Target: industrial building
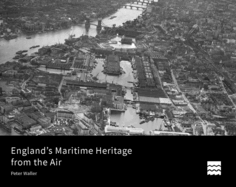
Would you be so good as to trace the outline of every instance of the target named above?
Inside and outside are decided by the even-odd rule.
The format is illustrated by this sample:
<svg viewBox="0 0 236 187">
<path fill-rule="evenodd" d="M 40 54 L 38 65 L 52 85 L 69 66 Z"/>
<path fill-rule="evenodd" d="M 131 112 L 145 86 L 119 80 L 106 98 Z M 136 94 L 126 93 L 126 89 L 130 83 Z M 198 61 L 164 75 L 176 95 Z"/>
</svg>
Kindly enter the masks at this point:
<svg viewBox="0 0 236 187">
<path fill-rule="evenodd" d="M 160 104 L 171 105 L 172 103 L 170 99 L 168 98 L 159 98 Z"/>
<path fill-rule="evenodd" d="M 139 102 L 150 103 L 156 103 L 156 104 L 160 103 L 160 102 L 159 98 L 153 97 L 151 97 L 139 96 L 138 99 Z"/>
<path fill-rule="evenodd" d="M 57 118 L 62 118 L 73 119 L 74 117 L 74 113 L 71 111 L 59 110 L 61 111 L 57 111 Z"/>
<path fill-rule="evenodd" d="M 141 61 L 143 60 L 139 57 L 135 57 L 135 63 L 137 71 L 138 78 L 139 82 L 139 87 L 144 88 L 155 88 L 156 85 L 155 84 L 153 77 L 152 72 L 150 68 L 150 65 L 148 61 Z"/>
<path fill-rule="evenodd" d="M 100 55 L 107 56 L 105 55 L 110 55 L 114 52 L 110 49 L 106 49 L 98 48 L 94 48 L 90 50 L 92 51 L 90 52 L 92 52 L 99 56 Z"/>
<path fill-rule="evenodd" d="M 167 98 L 167 97 L 162 89 L 159 88 L 157 89 L 141 88 L 136 88 L 136 92 L 138 93 L 138 96 L 148 97 L 161 98 Z"/>
</svg>

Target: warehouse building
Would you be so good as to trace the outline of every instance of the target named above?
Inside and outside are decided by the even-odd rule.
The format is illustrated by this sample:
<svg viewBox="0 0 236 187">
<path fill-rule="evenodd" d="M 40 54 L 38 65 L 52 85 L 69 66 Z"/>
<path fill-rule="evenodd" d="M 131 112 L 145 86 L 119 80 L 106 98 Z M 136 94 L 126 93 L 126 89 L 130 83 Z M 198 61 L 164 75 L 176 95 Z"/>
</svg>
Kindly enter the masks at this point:
<svg viewBox="0 0 236 187">
<path fill-rule="evenodd" d="M 139 102 L 150 103 L 156 103 L 156 104 L 160 103 L 160 102 L 159 98 L 153 97 L 151 97 L 139 96 L 138 99 Z"/>
<path fill-rule="evenodd" d="M 112 75 L 120 75 L 121 73 L 121 69 L 119 59 L 119 57 L 115 55 L 111 55 L 107 56 L 105 63 L 104 72 L 104 73 Z"/>
<path fill-rule="evenodd" d="M 74 117 L 75 117 L 73 112 L 72 111 L 68 111 L 62 110 L 61 111 L 57 111 L 57 118 L 61 118 L 74 119 Z"/>
<path fill-rule="evenodd" d="M 83 87 L 96 88 L 105 89 L 107 88 L 107 84 L 105 83 L 101 83 L 89 82 L 85 82 L 73 80 L 66 80 L 66 85 L 68 86 Z"/>
</svg>

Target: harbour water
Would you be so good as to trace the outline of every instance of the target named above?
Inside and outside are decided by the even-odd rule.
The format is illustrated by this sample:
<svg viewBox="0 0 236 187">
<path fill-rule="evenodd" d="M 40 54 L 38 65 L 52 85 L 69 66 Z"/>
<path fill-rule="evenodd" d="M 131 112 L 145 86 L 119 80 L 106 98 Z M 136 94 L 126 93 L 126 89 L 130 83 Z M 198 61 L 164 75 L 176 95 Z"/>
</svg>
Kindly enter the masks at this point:
<svg viewBox="0 0 236 187">
<path fill-rule="evenodd" d="M 104 60 L 99 59 L 97 67 L 93 70 L 92 74 L 95 76 L 99 73 L 97 77 L 98 78 L 100 82 L 105 82 L 117 84 L 124 86 L 128 88 L 126 93 L 125 98 L 126 99 L 133 101 L 133 96 L 131 92 L 131 88 L 133 87 L 133 83 L 129 83 L 132 82 L 137 82 L 137 81 L 134 77 L 132 71 L 131 63 L 127 61 L 121 61 L 120 64 L 123 69 L 126 72 L 120 76 L 108 76 L 106 75 L 102 72 L 103 68 Z M 163 120 L 159 118 L 154 120 L 155 121 L 150 121 L 141 125 L 140 124 L 141 120 L 135 109 L 132 108 L 132 105 L 127 105 L 127 110 L 124 112 L 115 112 L 111 113 L 110 120 L 117 123 L 120 126 L 129 126 L 131 125 L 138 128 L 143 128 L 145 131 L 147 133 L 152 130 L 158 129 L 162 129 Z"/>
<path fill-rule="evenodd" d="M 152 130 L 158 129 L 158 130 L 162 128 L 163 120 L 159 118 L 155 119 L 152 123 L 152 121 L 142 124 L 140 124 L 141 121 L 138 114 L 136 114 L 136 110 L 131 107 L 133 106 L 128 106 L 126 111 L 123 113 L 112 113 L 111 117 L 110 118 L 111 121 L 115 122 L 120 126 L 133 126 L 137 128 L 141 128 L 145 130 L 146 134 L 147 133 Z"/>
<path fill-rule="evenodd" d="M 33 35 L 31 39 L 27 40 L 25 35 L 17 38 L 13 40 L 7 41 L 0 39 L 0 63 L 3 63 L 7 61 L 11 61 L 17 51 L 22 50 L 29 50 L 28 53 L 30 54 L 35 52 L 39 49 L 29 49 L 31 46 L 38 45 L 42 46 L 51 45 L 58 43 L 64 43 L 64 40 L 67 39 L 70 34 L 75 34 L 75 38 L 85 34 L 85 29 L 83 24 L 79 26 L 73 26 L 72 28 L 64 30 L 53 32 L 39 34 Z M 133 87 L 133 84 L 129 82 L 136 82 L 134 77 L 132 71 L 131 63 L 127 61 L 121 61 L 121 66 L 125 73 L 119 76 L 108 76 L 102 73 L 104 61 L 103 59 L 97 59 L 98 63 L 96 67 L 92 72 L 93 76 L 97 76 L 99 82 L 107 82 L 121 85 L 127 87 Z M 131 107 L 133 106 L 128 106 L 126 111 L 122 113 L 111 113 L 111 121 L 117 122 L 121 126 L 125 125 L 127 126 L 132 125 L 136 127 L 143 128 L 147 132 L 155 129 L 159 129 L 163 121 L 160 119 L 155 119 L 155 121 L 142 124 L 142 125 L 139 124 L 141 120 L 140 119 L 138 114 L 136 114 L 136 110 Z M 114 24 L 118 26 L 127 21 L 132 20 L 138 17 L 142 12 L 141 10 L 121 8 L 114 14 L 104 19 L 103 23 L 108 26 L 112 26 Z M 91 25 L 89 35 L 94 36 L 97 34 L 96 27 Z M 133 96 L 130 89 L 127 89 L 126 99 L 133 100 Z M 53 73 L 61 73 L 61 70 L 46 70 Z M 113 46 L 120 49 L 121 45 L 117 44 Z M 117 16 L 113 19 L 109 18 L 113 16 Z M 129 48 L 133 48 L 135 46 L 129 46 Z M 0 134 L 2 134 L 1 128 L 0 130 Z M 126 48 L 128 46 L 121 46 Z M 137 6 L 142 6 L 141 4 Z M 40 68 L 43 70 L 44 68 Z"/>
</svg>

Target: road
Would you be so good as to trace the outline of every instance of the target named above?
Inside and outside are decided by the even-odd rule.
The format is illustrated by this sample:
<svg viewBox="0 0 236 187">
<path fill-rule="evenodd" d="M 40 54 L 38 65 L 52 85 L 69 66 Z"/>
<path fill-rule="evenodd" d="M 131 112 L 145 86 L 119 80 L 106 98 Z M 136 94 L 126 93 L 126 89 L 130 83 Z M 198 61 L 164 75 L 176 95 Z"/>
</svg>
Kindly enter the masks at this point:
<svg viewBox="0 0 236 187">
<path fill-rule="evenodd" d="M 178 83 L 174 74 L 173 70 L 171 68 L 171 72 L 172 78 L 173 80 L 175 85 L 176 85 L 177 90 L 182 93 L 182 95 L 185 101 L 186 102 L 188 103 L 188 107 L 193 111 L 193 113 L 197 114 L 198 118 L 201 122 L 202 127 L 203 129 L 204 135 L 207 135 L 207 125 L 205 121 L 203 120 L 202 119 L 194 108 L 190 102 L 186 97 L 184 93 L 182 92 L 181 91 L 179 87 Z"/>
<path fill-rule="evenodd" d="M 194 113 L 198 113 L 197 112 L 193 107 L 190 102 L 186 97 L 184 93 L 182 92 L 181 91 L 179 87 L 178 83 L 174 74 L 173 70 L 171 68 L 171 72 L 172 78 L 176 87 L 178 91 L 182 93 L 182 97 L 184 98 L 185 102 L 189 103 L 188 104 L 188 106 Z"/>
<path fill-rule="evenodd" d="M 64 76 L 63 76 L 59 86 L 58 88 L 58 92 L 62 95 L 61 93 L 61 89 L 64 81 Z"/>
<path fill-rule="evenodd" d="M 21 88 L 21 89 L 25 89 L 26 83 L 32 78 L 33 78 L 34 75 L 32 74 L 27 80 L 22 83 Z"/>
<path fill-rule="evenodd" d="M 223 82 L 223 80 L 220 76 L 220 83 L 223 89 L 223 93 L 225 93 L 228 97 L 235 108 L 236 108 L 236 106 L 232 99 L 229 95 L 225 88 Z"/>
</svg>

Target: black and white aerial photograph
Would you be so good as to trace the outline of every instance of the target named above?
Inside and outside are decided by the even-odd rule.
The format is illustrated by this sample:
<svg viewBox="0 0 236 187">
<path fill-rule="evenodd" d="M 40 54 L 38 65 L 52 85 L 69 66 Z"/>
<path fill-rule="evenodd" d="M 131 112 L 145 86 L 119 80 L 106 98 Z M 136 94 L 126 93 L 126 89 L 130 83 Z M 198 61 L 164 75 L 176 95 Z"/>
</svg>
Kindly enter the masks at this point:
<svg viewBox="0 0 236 187">
<path fill-rule="evenodd" d="M 0 0 L 0 136 L 7 136 L 181 136 L 236 136 L 236 0 L 77 0 Z"/>
</svg>

